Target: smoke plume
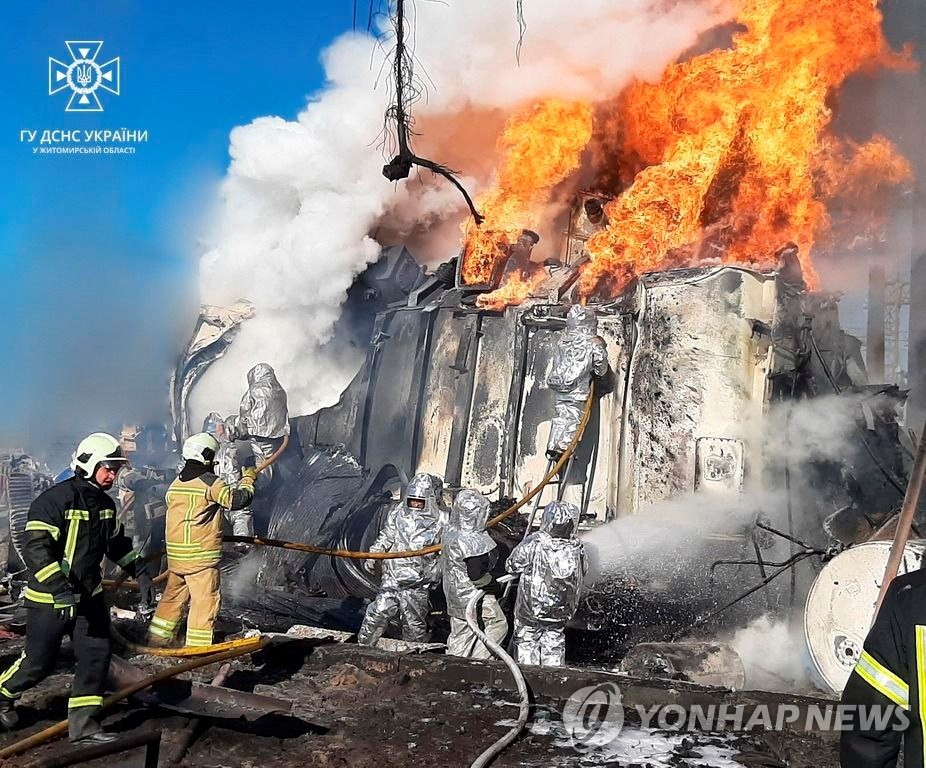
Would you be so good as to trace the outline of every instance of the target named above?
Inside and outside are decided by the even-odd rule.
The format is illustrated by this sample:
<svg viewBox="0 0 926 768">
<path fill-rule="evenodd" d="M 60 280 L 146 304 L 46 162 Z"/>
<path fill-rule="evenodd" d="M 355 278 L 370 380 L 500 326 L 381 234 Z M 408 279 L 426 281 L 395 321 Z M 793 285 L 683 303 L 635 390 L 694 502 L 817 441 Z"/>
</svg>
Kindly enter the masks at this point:
<svg viewBox="0 0 926 768">
<path fill-rule="evenodd" d="M 203 379 L 194 398 L 194 418 L 209 410 L 232 411 L 243 389 L 245 370 L 260 360 L 272 363 L 289 394 L 292 414 L 306 413 L 333 401 L 360 361 L 355 354 L 326 349 L 348 287 L 358 273 L 378 257 L 381 241 L 390 237 L 416 241 L 427 231 L 434 246 L 421 258 L 434 264 L 454 255 L 464 211 L 462 200 L 449 185 L 426 174 L 392 186 L 380 175 L 385 155 L 381 131 L 389 97 L 388 39 L 353 33 L 339 38 L 322 56 L 328 84 L 293 121 L 264 116 L 231 132 L 231 165 L 221 189 L 222 204 L 212 227 L 211 247 L 201 260 L 201 297 L 204 303 L 227 304 L 244 297 L 255 305 L 258 317 L 247 322 L 229 353 Z M 655 79 L 669 62 L 697 41 L 698 35 L 726 18 L 725 8 L 714 0 L 680 0 L 671 4 L 654 0 L 579 0 L 566 4 L 526 4 L 527 28 L 518 64 L 515 54 L 519 33 L 513 5 L 489 0 L 412 4 L 408 25 L 424 95 L 415 105 L 417 153 L 459 169 L 472 193 L 491 182 L 496 142 L 508 114 L 533 99 L 552 96 L 597 101 L 615 96 L 632 78 Z"/>
</svg>

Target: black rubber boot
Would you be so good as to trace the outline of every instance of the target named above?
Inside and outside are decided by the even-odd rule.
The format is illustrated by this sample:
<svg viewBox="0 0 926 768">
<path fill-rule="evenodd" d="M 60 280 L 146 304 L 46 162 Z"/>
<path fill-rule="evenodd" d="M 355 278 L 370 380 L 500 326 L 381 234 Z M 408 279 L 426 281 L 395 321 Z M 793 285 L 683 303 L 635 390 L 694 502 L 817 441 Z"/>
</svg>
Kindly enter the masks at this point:
<svg viewBox="0 0 926 768">
<path fill-rule="evenodd" d="M 14 707 L 14 702 L 10 699 L 4 696 L 0 696 L 0 724 L 4 729 L 11 730 L 18 724 L 19 717 Z"/>
<path fill-rule="evenodd" d="M 87 746 L 97 744 L 111 743 L 119 738 L 117 735 L 100 730 L 78 739 L 70 739 L 71 743 L 81 746 Z"/>
<path fill-rule="evenodd" d="M 69 711 L 68 721 L 69 739 L 72 743 L 84 745 L 112 742 L 118 738 L 117 735 L 105 733 L 100 725 L 94 718 L 97 707 L 83 707 Z"/>
</svg>

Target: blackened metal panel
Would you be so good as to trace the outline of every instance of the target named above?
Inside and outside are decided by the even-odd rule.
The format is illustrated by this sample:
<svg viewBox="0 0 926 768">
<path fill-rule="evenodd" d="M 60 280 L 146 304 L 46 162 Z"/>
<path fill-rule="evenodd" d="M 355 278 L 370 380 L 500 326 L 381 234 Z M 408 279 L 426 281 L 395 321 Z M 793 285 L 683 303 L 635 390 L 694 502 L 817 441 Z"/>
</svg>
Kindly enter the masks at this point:
<svg viewBox="0 0 926 768">
<path fill-rule="evenodd" d="M 517 454 L 515 459 L 513 476 L 516 495 L 521 495 L 528 485 L 535 486 L 543 477 L 547 464 L 545 453 L 554 406 L 553 392 L 547 388 L 546 383 L 558 332 L 547 328 L 532 328 L 528 340 L 524 373 L 521 390 L 517 428 Z M 555 498 L 556 488 L 551 486 L 543 495 L 544 502 Z"/>
<path fill-rule="evenodd" d="M 478 337 L 473 393 L 469 416 L 469 423 L 464 449 L 461 485 L 474 488 L 488 494 L 503 492 L 500 469 L 504 464 L 504 449 L 508 418 L 511 406 L 510 395 L 516 370 L 515 339 L 521 328 L 516 310 L 509 310 L 502 315 L 487 313 L 482 316 L 481 332 Z"/>
<path fill-rule="evenodd" d="M 478 344 L 479 312 L 464 312 L 451 308 L 443 308 L 438 311 L 433 327 L 431 349 L 427 362 L 428 368 L 421 409 L 421 430 L 417 464 L 414 470 L 434 473 L 443 477 L 448 485 L 455 486 L 460 484 L 465 437 L 468 429 L 469 409 L 472 399 L 472 388 Z"/>
<path fill-rule="evenodd" d="M 373 341 L 363 365 L 340 397 L 337 404 L 320 410 L 315 414 L 295 419 L 298 435 L 304 451 L 308 451 L 311 446 L 345 446 L 352 455 L 361 459 L 364 438 L 362 427 L 370 381 L 376 369 L 382 343 L 388 338 L 382 332 L 392 313 L 386 312 L 377 316 L 374 324 Z"/>
<path fill-rule="evenodd" d="M 401 310 L 395 312 L 388 320 L 379 339 L 373 339 L 378 348 L 370 382 L 362 426 L 362 445 L 360 456 L 361 463 L 373 472 L 388 464 L 401 468 L 407 473 L 413 472 L 415 465 L 414 448 L 421 420 L 419 405 L 421 401 L 423 368 L 429 352 L 429 331 L 433 317 L 433 312 Z"/>
<path fill-rule="evenodd" d="M 727 268 L 649 275 L 643 281 L 637 345 L 631 363 L 627 438 L 629 445 L 624 457 L 631 458 L 633 486 L 632 510 L 677 495 L 700 490 L 736 491 L 744 468 L 736 462 L 745 462 L 745 472 L 761 472 L 760 446 L 751 444 L 759 432 L 765 403 L 766 359 L 759 351 L 762 342 L 753 332 L 753 320 L 771 324 L 777 301 L 774 281 L 745 270 Z M 740 441 L 742 450 L 716 453 L 720 447 L 729 447 L 732 443 L 719 441 Z M 717 484 L 699 486 L 699 478 L 719 477 Z"/>
</svg>

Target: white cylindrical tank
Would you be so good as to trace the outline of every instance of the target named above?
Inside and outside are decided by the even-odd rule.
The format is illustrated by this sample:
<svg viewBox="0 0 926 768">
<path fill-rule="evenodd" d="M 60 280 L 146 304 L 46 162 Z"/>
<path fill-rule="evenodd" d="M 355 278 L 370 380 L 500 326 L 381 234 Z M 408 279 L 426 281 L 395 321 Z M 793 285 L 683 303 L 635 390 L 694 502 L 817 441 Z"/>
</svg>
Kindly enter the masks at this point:
<svg viewBox="0 0 926 768">
<path fill-rule="evenodd" d="M 820 679 L 836 693 L 842 692 L 862 650 L 864 640 L 870 628 L 891 545 L 891 541 L 877 541 L 855 546 L 838 555 L 826 564 L 812 586 L 805 606 L 804 619 L 805 636 L 812 661 Z M 907 544 L 899 570 L 899 575 L 921 568 L 926 541 L 918 540 Z"/>
</svg>

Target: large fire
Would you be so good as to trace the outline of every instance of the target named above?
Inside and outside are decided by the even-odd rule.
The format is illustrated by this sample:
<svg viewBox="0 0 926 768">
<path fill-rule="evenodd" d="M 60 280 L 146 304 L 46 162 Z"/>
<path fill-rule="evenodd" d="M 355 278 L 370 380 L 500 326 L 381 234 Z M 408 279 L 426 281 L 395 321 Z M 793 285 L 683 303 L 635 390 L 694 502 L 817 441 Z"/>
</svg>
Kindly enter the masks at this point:
<svg viewBox="0 0 926 768">
<path fill-rule="evenodd" d="M 789 242 L 797 243 L 805 279 L 813 287 L 818 281 L 811 257 L 814 244 L 826 245 L 830 224 L 828 204 L 838 199 L 871 200 L 874 192 L 910 180 L 911 167 L 882 136 L 860 146 L 836 139 L 827 130 L 833 116 L 828 100 L 849 75 L 867 66 L 903 66 L 908 58 L 891 53 L 883 35 L 881 13 L 873 0 L 737 0 L 737 30 L 730 48 L 712 51 L 670 66 L 658 84 L 635 83 L 617 98 L 616 119 L 596 128 L 621 132 L 621 157 L 610 160 L 634 167 L 633 182 L 605 207 L 608 224 L 586 243 L 590 261 L 584 267 L 579 288 L 583 295 L 614 295 L 641 272 L 714 260 L 763 267 L 776 266 L 776 252 Z M 481 230 L 468 230 L 463 275 L 468 283 L 488 280 L 501 248 L 544 214 L 550 190 L 577 169 L 592 132 L 592 106 L 549 101 L 510 122 L 501 144 L 506 153 L 498 182 L 480 202 L 488 220 Z M 523 280 L 485 298 L 493 306 L 516 303 L 534 288 Z"/>
<path fill-rule="evenodd" d="M 586 104 L 550 99 L 536 105 L 509 120 L 499 146 L 503 159 L 495 185 L 477 201 L 485 220 L 481 226 L 466 229 L 466 253 L 463 268 L 464 281 L 470 284 L 486 283 L 490 280 L 502 250 L 516 242 L 523 228 L 540 224 L 551 190 L 579 167 L 582 152 L 592 136 L 592 108 Z"/>
</svg>

